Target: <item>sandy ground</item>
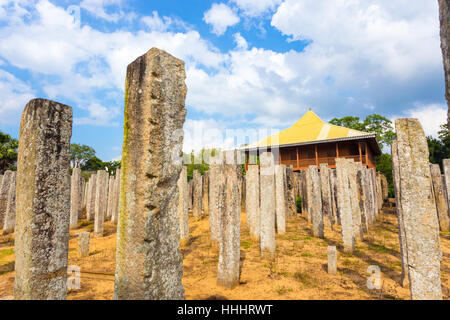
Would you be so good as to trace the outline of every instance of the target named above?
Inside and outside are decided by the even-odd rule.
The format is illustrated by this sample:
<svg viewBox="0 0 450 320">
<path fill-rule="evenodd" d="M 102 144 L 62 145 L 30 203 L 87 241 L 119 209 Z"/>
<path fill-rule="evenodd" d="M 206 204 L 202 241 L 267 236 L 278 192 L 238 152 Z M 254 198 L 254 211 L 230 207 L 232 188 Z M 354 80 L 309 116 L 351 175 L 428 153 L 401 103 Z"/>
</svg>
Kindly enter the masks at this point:
<svg viewBox="0 0 450 320">
<path fill-rule="evenodd" d="M 389 214 L 382 214 L 369 235 L 365 235 L 365 241 L 357 243 L 355 255 L 344 254 L 342 250 L 340 230 L 326 230 L 324 239 L 312 238 L 311 227 L 302 215 L 288 220 L 287 233 L 276 237 L 277 257 L 275 261 L 265 261 L 260 258 L 258 243 L 250 239 L 244 212 L 241 223 L 241 278 L 239 287 L 230 290 L 216 286 L 218 254 L 217 246 L 210 241 L 208 217 L 198 220 L 190 217 L 190 240 L 182 247 L 184 276 L 183 281 L 187 299 L 325 299 L 409 299 L 409 289 L 400 287 L 401 266 L 397 230 L 397 218 Z M 71 231 L 69 255 L 69 265 L 79 266 L 81 270 L 81 289 L 68 291 L 68 299 L 113 299 L 116 235 L 114 225 L 107 221 L 105 227 L 105 236 L 101 238 L 91 238 L 90 257 L 78 258 L 76 232 L 93 230 L 93 222 L 81 221 L 78 229 Z M 13 249 L 14 235 L 0 236 L 0 298 L 11 298 L 13 294 L 14 276 L 14 254 Z M 441 270 L 444 299 L 450 300 L 450 233 L 441 233 L 441 243 L 443 255 Z M 368 277 L 367 268 L 373 264 L 381 268 L 382 290 L 369 290 L 366 285 Z M 327 274 L 327 248 L 330 244 L 338 247 L 338 275 Z"/>
</svg>

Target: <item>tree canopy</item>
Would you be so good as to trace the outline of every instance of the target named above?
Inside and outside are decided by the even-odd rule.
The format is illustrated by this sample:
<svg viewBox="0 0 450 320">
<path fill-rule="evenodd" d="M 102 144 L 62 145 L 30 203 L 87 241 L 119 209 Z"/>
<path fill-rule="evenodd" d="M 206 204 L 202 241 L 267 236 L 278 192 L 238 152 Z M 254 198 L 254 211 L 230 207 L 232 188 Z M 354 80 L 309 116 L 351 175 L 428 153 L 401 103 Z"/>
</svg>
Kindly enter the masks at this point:
<svg viewBox="0 0 450 320">
<path fill-rule="evenodd" d="M 7 170 L 15 170 L 17 161 L 18 153 L 18 140 L 11 137 L 11 136 L 0 131 L 0 174 L 3 174 Z"/>
<path fill-rule="evenodd" d="M 432 136 L 428 136 L 427 139 L 429 150 L 430 155 L 429 156 L 430 162 L 434 164 L 439 164 L 441 168 L 441 173 L 443 169 L 442 164 L 443 159 L 447 159 L 450 158 L 450 138 L 448 132 L 448 124 L 444 124 L 440 126 L 441 129 L 438 133 L 438 138 L 433 138 Z"/>
<path fill-rule="evenodd" d="M 329 122 L 332 124 L 360 131 L 367 132 L 371 132 L 376 134 L 376 138 L 382 149 L 387 146 L 389 146 L 396 137 L 392 123 L 389 119 L 377 114 L 371 114 L 366 117 L 362 122 L 359 117 L 348 116 L 341 118 L 334 118 Z"/>
<path fill-rule="evenodd" d="M 95 150 L 91 147 L 84 145 L 75 144 L 75 143 L 70 145 L 70 153 L 71 167 L 74 168 L 81 168 L 84 164 L 95 156 Z"/>
</svg>

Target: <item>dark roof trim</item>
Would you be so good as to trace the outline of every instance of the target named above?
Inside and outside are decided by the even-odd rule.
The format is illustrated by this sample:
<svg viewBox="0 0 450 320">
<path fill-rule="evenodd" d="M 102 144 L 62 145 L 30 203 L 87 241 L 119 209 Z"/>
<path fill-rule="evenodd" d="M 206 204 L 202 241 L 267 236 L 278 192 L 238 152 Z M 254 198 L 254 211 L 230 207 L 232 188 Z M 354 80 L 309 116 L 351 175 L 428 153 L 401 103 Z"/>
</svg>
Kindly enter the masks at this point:
<svg viewBox="0 0 450 320">
<path fill-rule="evenodd" d="M 348 141 L 366 139 L 371 139 L 375 142 L 372 146 L 374 150 L 378 155 L 382 153 L 379 145 L 377 140 L 376 139 L 376 134 L 372 134 L 374 135 L 369 135 L 350 137 L 341 138 L 324 140 L 315 141 L 307 142 L 292 144 L 286 144 L 275 146 L 276 147 L 283 147 L 281 148 L 288 147 L 310 145 L 328 143 L 343 141 Z M 267 149 L 272 147 L 274 146 L 268 146 L 266 147 L 247 148 L 245 147 L 240 148 L 240 150 L 245 151 L 247 151 L 259 149 Z"/>
</svg>

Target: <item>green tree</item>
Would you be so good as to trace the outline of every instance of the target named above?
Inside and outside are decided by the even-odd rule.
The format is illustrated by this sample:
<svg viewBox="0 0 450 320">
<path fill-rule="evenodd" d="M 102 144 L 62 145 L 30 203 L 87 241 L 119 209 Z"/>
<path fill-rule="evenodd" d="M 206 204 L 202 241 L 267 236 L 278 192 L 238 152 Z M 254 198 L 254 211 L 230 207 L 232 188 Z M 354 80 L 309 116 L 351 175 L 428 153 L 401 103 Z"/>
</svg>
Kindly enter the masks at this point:
<svg viewBox="0 0 450 320">
<path fill-rule="evenodd" d="M 11 136 L 0 131 L 0 174 L 3 174 L 7 170 L 15 170 L 17 161 L 18 151 L 18 140 L 11 138 Z"/>
<path fill-rule="evenodd" d="M 440 126 L 440 130 L 438 133 L 438 138 L 433 138 L 432 136 L 428 136 L 427 139 L 429 151 L 429 162 L 435 164 L 439 164 L 442 172 L 444 167 L 442 165 L 443 159 L 447 159 L 450 158 L 450 138 L 448 132 L 448 124 L 444 124 Z"/>
<path fill-rule="evenodd" d="M 91 147 L 84 145 L 75 144 L 71 144 L 70 149 L 70 153 L 71 167 L 74 168 L 81 168 L 87 161 L 95 156 L 95 150 Z"/>
<path fill-rule="evenodd" d="M 393 178 L 392 163 L 392 158 L 390 154 L 384 154 L 377 156 L 375 160 L 376 162 L 376 170 L 384 174 L 385 175 L 388 182 L 388 189 L 389 197 L 395 197 L 394 192 Z"/>
</svg>

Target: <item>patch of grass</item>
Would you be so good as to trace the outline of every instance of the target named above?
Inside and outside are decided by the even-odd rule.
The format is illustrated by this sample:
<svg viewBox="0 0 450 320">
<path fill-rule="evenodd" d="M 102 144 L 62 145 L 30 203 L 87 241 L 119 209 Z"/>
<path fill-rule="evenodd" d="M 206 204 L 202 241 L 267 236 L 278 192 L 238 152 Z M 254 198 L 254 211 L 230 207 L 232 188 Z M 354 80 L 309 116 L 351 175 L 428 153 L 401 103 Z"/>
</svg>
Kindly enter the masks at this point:
<svg viewBox="0 0 450 320">
<path fill-rule="evenodd" d="M 369 246 L 369 250 L 376 251 L 382 253 L 389 253 L 392 251 L 388 248 L 387 248 L 384 246 L 376 244 L 370 244 Z"/>
<path fill-rule="evenodd" d="M 304 272 L 299 271 L 294 274 L 294 279 L 305 285 L 311 285 L 312 283 L 312 282 L 311 278 L 309 274 L 305 272 Z"/>
<path fill-rule="evenodd" d="M 292 292 L 293 290 L 294 289 L 283 286 L 277 286 L 276 288 L 276 292 L 280 295 L 282 295 L 289 292 Z"/>
<path fill-rule="evenodd" d="M 306 236 L 302 239 L 306 240 L 310 240 L 313 238 L 309 236 Z"/>
<path fill-rule="evenodd" d="M 243 241 L 241 244 L 241 246 L 245 249 L 249 249 L 251 247 L 251 243 L 247 241 Z"/>
<path fill-rule="evenodd" d="M 301 253 L 301 256 L 304 257 L 314 257 L 314 255 L 310 253 L 306 252 Z"/>
<path fill-rule="evenodd" d="M 6 249 L 0 250 L 0 259 L 2 259 L 3 258 L 11 255 L 14 254 L 14 249 L 12 248 L 8 248 L 10 249 Z"/>
</svg>

